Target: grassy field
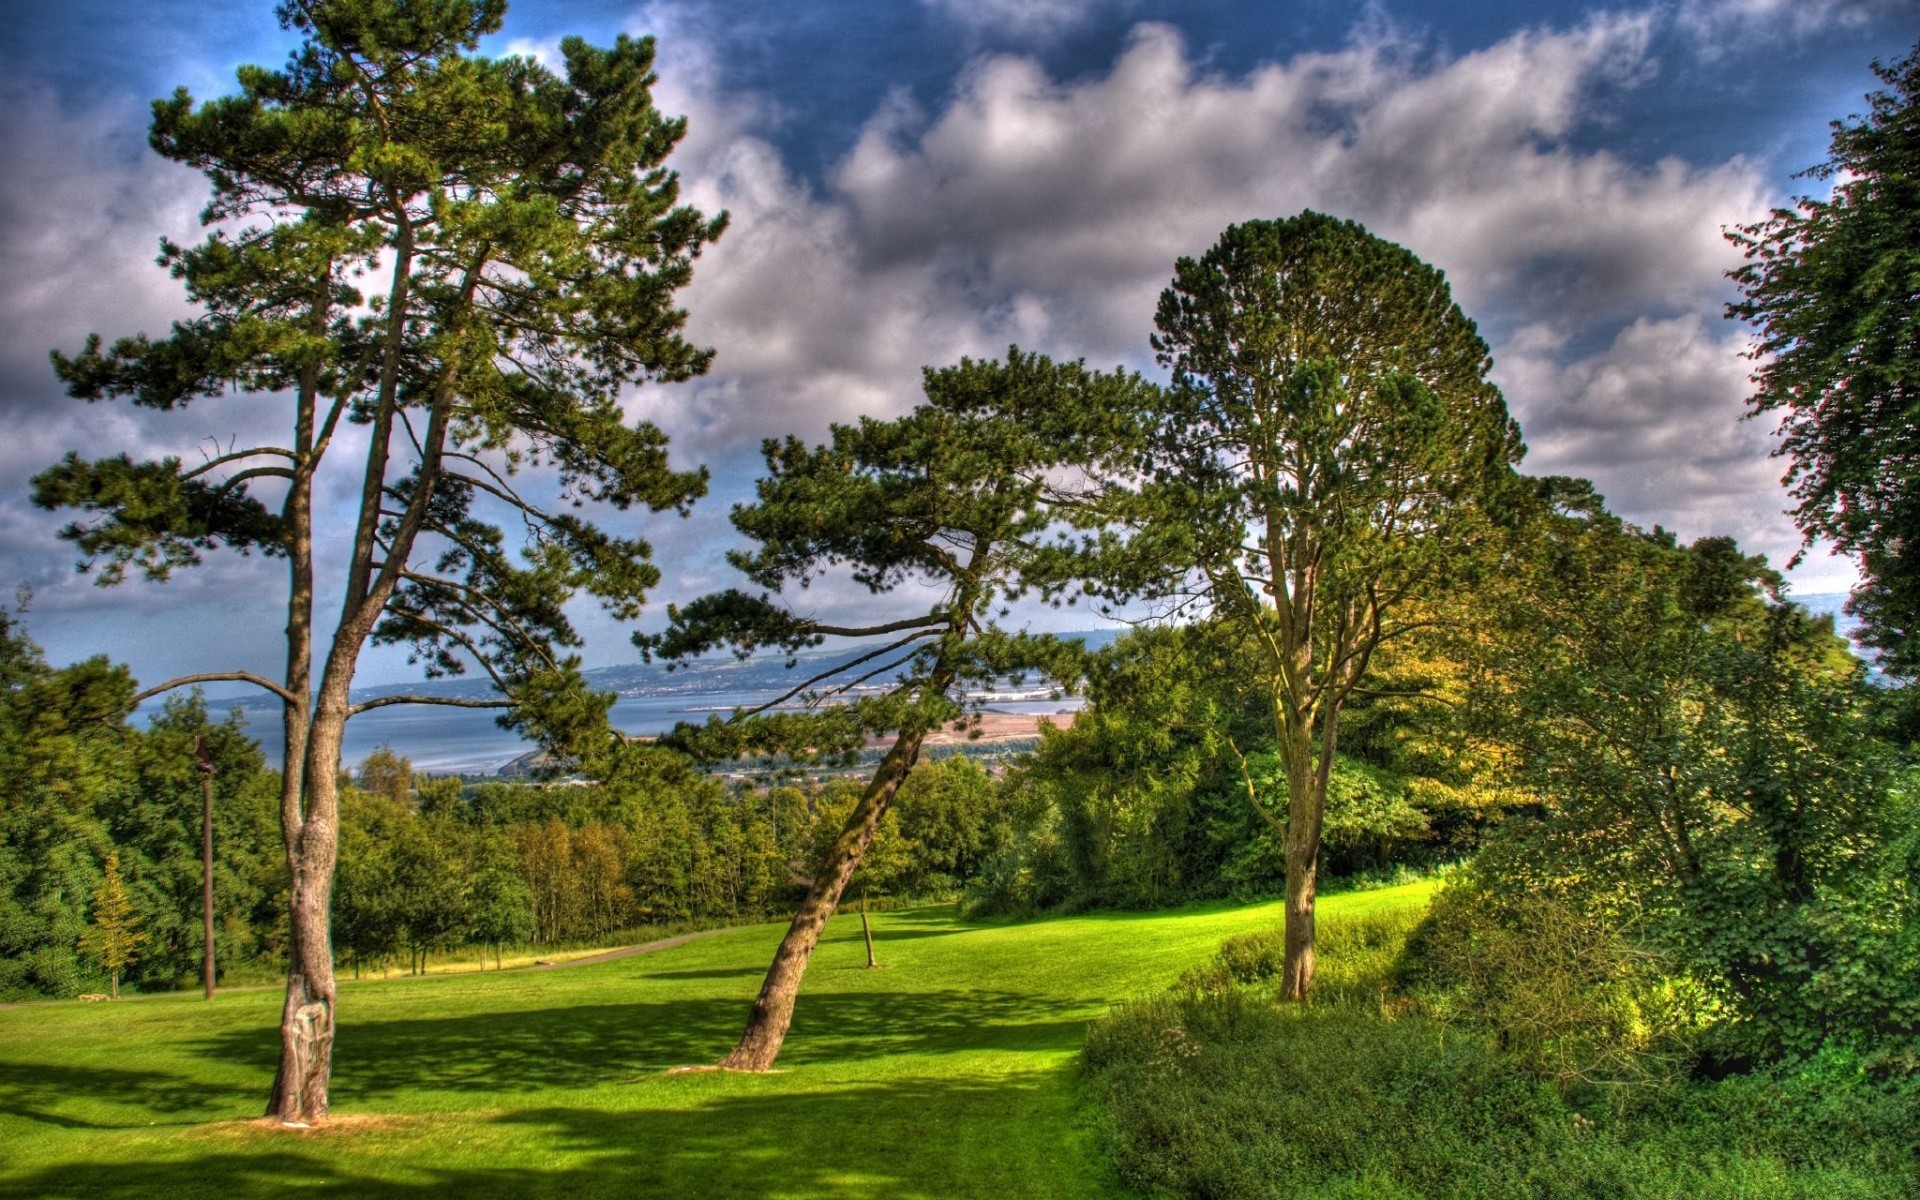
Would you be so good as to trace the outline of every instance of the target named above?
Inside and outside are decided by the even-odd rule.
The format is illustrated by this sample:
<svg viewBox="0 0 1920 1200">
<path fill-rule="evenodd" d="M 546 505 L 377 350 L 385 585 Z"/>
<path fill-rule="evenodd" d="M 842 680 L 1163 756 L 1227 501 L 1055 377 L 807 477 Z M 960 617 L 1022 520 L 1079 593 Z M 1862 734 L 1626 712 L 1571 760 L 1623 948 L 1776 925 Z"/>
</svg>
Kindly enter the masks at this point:
<svg viewBox="0 0 1920 1200">
<path fill-rule="evenodd" d="M 411 1195 L 802 1197 L 1095 1197 L 1116 1191 L 1076 1104 L 1076 1058 L 1088 1022 L 1119 1001 L 1160 990 L 1184 969 L 1208 959 L 1223 938 L 1277 924 L 1280 906 L 1209 906 L 1155 914 L 1101 914 L 1009 925 L 968 925 L 944 909 L 909 910 L 876 917 L 880 970 L 865 970 L 857 916 L 836 918 L 813 961 L 778 1075 L 665 1074 L 667 1067 L 716 1061 L 736 1036 L 781 928 L 747 928 L 642 957 L 561 970 L 343 983 L 333 1096 L 337 1124 L 302 1134 L 255 1125 L 277 1054 L 278 993 L 268 990 L 221 996 L 210 1004 L 187 994 L 111 1004 L 45 1004 L 0 1010 L 0 1195 Z M 1325 897 L 1328 917 L 1423 903 L 1430 884 Z"/>
</svg>

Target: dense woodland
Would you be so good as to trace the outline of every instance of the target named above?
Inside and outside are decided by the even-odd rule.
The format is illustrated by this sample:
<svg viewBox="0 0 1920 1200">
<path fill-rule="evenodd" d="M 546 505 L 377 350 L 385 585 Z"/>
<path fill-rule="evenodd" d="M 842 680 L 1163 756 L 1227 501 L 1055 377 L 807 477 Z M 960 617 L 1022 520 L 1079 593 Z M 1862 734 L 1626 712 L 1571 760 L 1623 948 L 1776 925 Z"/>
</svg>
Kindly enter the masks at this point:
<svg viewBox="0 0 1920 1200">
<path fill-rule="evenodd" d="M 1203 256 L 1178 260 L 1148 340 L 1167 382 L 1027 354 L 929 367 L 910 412 L 835 426 L 824 444 L 769 439 L 755 497 L 732 510 L 741 585 L 686 602 L 638 650 L 674 662 L 712 651 L 790 653 L 840 639 L 861 652 L 794 686 L 807 711 L 747 711 L 644 744 L 617 735 L 582 676 L 566 602 L 586 594 L 631 620 L 661 577 L 628 510 L 686 511 L 706 474 L 670 468 L 661 431 L 623 419 L 620 389 L 698 375 L 712 352 L 682 342 L 672 296 L 726 220 L 683 207 L 665 159 L 685 127 L 650 107 L 651 42 L 564 46 L 565 77 L 528 60 L 471 57 L 501 6 L 394 2 L 289 9 L 306 43 L 285 72 L 244 74 L 242 98 L 156 105 L 155 148 L 209 174 L 209 241 L 167 255 L 205 315 L 172 331 L 55 358 L 73 395 L 171 408 L 231 386 L 290 408 L 289 441 L 202 466 L 69 456 L 35 480 L 37 502 L 84 514 L 67 532 L 105 582 L 164 578 L 227 546 L 287 559 L 291 640 L 284 678 L 216 670 L 144 689 L 112 662 L 44 663 L 20 610 L 0 618 L 0 999 L 184 986 L 200 971 L 199 742 L 210 754 L 218 958 L 228 980 L 288 972 L 281 1064 L 268 1112 L 291 1123 L 326 1117 L 336 976 L 645 939 L 649 931 L 793 917 L 727 1068 L 771 1067 L 825 921 L 845 903 L 939 898 L 976 920 L 1283 896 L 1284 928 L 1189 975 L 1175 995 L 1102 1024 L 1087 1055 L 1129 1178 L 1185 1194 L 1268 1194 L 1225 1183 L 1264 1134 L 1209 1149 L 1181 1121 L 1242 1093 L 1303 1096 L 1248 1046 L 1309 1044 L 1302 1012 L 1361 1011 L 1384 1097 L 1461 1066 L 1389 1050 L 1431 1023 L 1465 1030 L 1486 1071 L 1598 1120 L 1642 1086 L 1677 1097 L 1742 1079 L 1779 1084 L 1766 1129 L 1823 1121 L 1909 1177 L 1920 1111 L 1920 700 L 1913 681 L 1913 312 L 1917 55 L 1886 69 L 1869 117 L 1835 129 L 1836 192 L 1733 235 L 1750 256 L 1736 307 L 1768 340 L 1754 411 L 1784 411 L 1803 529 L 1859 556 L 1867 582 L 1854 605 L 1887 675 L 1787 597 L 1777 571 L 1724 537 L 1691 541 L 1622 521 L 1584 480 L 1524 475 L 1522 434 L 1488 377 L 1491 353 L 1434 268 L 1350 222 L 1312 212 L 1231 226 Z M 410 702 L 491 706 L 566 765 L 566 778 L 491 784 L 415 776 L 401 747 L 342 764 L 340 730 L 369 706 Z M 1430 913 L 1377 939 L 1394 960 L 1362 989 L 1316 980 L 1316 892 L 1421 871 L 1446 876 Z M 1074 722 L 1003 761 L 922 755 L 929 732 L 966 718 L 972 684 L 1037 671 L 1087 696 Z M 341 620 L 315 662 L 313 487 L 340 418 L 371 431 Z M 129 716 L 144 696 L 210 679 L 251 682 L 283 703 L 286 770 L 185 690 L 146 726 Z M 497 699 L 352 698 L 356 656 L 374 643 L 407 645 L 430 674 L 485 673 Z M 1098 651 L 1024 627 L 1025 605 L 1085 602 L 1138 618 L 1135 630 Z M 789 601 L 824 578 L 899 606 L 862 625 Z M 509 478 L 537 467 L 606 524 L 540 507 Z M 802 764 L 785 782 L 725 783 L 710 766 L 756 755 Z M 883 745 L 878 765 L 838 778 L 803 772 Z M 448 104 L 492 104 L 498 122 L 440 122 Z M 1222 1056 L 1182 1075 L 1203 1040 Z M 1850 519 L 1874 495 L 1892 515 Z"/>
</svg>

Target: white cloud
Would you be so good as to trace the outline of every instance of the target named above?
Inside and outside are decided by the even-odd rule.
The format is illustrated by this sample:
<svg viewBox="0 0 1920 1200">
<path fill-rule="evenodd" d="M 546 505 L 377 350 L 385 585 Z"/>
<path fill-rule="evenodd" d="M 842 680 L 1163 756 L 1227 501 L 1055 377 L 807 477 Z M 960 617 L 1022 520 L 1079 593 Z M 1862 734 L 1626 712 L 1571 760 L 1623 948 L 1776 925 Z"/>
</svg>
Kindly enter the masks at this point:
<svg viewBox="0 0 1920 1200">
<path fill-rule="evenodd" d="M 977 35 L 1032 40 L 1049 39 L 1088 23 L 1096 16 L 1111 16 L 1132 6 L 1125 0 L 920 0 L 926 7 Z"/>
<path fill-rule="evenodd" d="M 1764 211 L 1768 198 L 1756 166 L 1740 159 L 1701 166 L 1670 158 L 1645 166 L 1574 146 L 1596 84 L 1630 85 L 1654 71 L 1651 16 L 1599 16 L 1570 31 L 1525 30 L 1481 51 L 1425 65 L 1389 32 L 1231 77 L 1204 70 L 1170 28 L 1143 24 L 1106 75 L 1063 83 L 1026 56 L 996 55 L 975 62 L 944 107 L 929 115 L 896 98 L 883 105 L 819 192 L 796 179 L 740 112 L 730 116 L 698 92 L 683 94 L 697 134 L 680 163 L 699 204 L 732 209 L 735 228 L 710 252 L 687 296 L 695 334 L 720 348 L 713 377 L 675 395 L 657 392 L 648 409 L 680 437 L 715 447 L 789 429 L 817 437 L 827 419 L 900 411 L 915 399 L 918 366 L 998 350 L 1010 339 L 1058 354 L 1145 363 L 1152 308 L 1177 256 L 1202 252 L 1228 223 L 1315 208 L 1353 217 L 1446 269 L 1465 308 L 1495 331 L 1501 378 L 1536 450 L 1528 469 L 1593 475 L 1626 515 L 1692 536 L 1731 532 L 1781 561 L 1796 546 L 1763 430 L 1739 421 L 1746 384 L 1741 338 L 1718 319 L 1735 254 L 1720 229 Z"/>
<path fill-rule="evenodd" d="M 1703 56 L 1710 59 L 1739 44 L 1777 39 L 1782 36 L 1806 36 L 1827 30 L 1862 26 L 1878 16 L 1913 8 L 1912 0 L 1682 0 L 1676 11 L 1676 23 L 1682 32 L 1695 39 Z"/>
<path fill-rule="evenodd" d="M 1693 536 L 1728 531 L 1779 559 L 1795 546 L 1763 428 L 1738 422 L 1746 386 L 1740 338 L 1718 321 L 1735 258 L 1719 230 L 1763 212 L 1768 197 L 1753 163 L 1632 162 L 1577 146 L 1597 84 L 1629 85 L 1658 68 L 1649 48 L 1655 24 L 1647 15 L 1598 16 L 1571 30 L 1525 30 L 1473 54 L 1436 58 L 1376 28 L 1342 48 L 1224 75 L 1196 61 L 1172 29 L 1143 24 L 1106 74 L 1062 82 L 1029 58 L 1002 54 L 978 59 L 931 114 L 891 98 L 823 182 L 802 179 L 761 133 L 784 119 L 765 98 L 721 93 L 706 12 L 655 3 L 636 22 L 661 36 L 659 106 L 690 117 L 690 135 L 673 160 L 691 204 L 733 213 L 733 228 L 705 254 L 686 293 L 690 337 L 720 350 L 712 375 L 689 384 L 636 390 L 630 408 L 663 424 L 682 458 L 730 465 L 692 522 L 647 522 L 668 577 L 659 599 L 680 599 L 734 578 L 720 560 L 726 505 L 746 491 L 757 438 L 794 432 L 817 440 L 830 420 L 903 412 L 918 399 L 920 367 L 1001 352 L 1009 341 L 1060 355 L 1146 366 L 1153 305 L 1179 255 L 1202 253 L 1228 223 L 1318 209 L 1356 218 L 1447 270 L 1463 306 L 1495 334 L 1498 374 L 1534 448 L 1528 469 L 1592 475 L 1622 513 Z M 18 151 L 4 188 L 8 329 L 0 360 L 7 379 L 44 370 L 45 347 L 74 345 L 88 328 L 159 330 L 181 308 L 176 285 L 148 263 L 155 234 L 191 235 L 197 181 L 108 137 L 108 116 L 15 122 L 68 145 Z M 16 498 L 26 472 L 67 446 L 176 446 L 244 419 L 220 404 L 163 432 L 139 414 L 91 428 L 51 385 L 5 398 L 15 414 L 35 404 L 35 433 L 0 452 L 0 472 Z M 43 579 L 63 547 L 37 558 L 23 547 L 55 522 L 0 504 L 0 553 Z M 597 656 L 620 657 L 622 633 L 593 623 Z M 552 55 L 549 43 L 512 42 L 512 52 Z"/>
</svg>

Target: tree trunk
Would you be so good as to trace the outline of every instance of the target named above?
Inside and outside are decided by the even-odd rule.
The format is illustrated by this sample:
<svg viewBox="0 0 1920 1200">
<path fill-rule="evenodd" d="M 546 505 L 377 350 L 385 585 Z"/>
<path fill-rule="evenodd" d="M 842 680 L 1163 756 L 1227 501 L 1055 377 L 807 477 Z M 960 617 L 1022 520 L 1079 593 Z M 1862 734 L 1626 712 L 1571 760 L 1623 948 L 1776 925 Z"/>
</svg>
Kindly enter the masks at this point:
<svg viewBox="0 0 1920 1200">
<path fill-rule="evenodd" d="M 119 971 L 117 967 L 110 970 L 110 998 L 114 1000 L 118 999 L 118 981 Z"/>
<path fill-rule="evenodd" d="M 719 1065 L 726 1070 L 761 1071 L 771 1069 L 790 1026 L 800 981 L 826 922 L 831 917 L 848 882 L 918 754 L 925 733 L 902 733 L 886 755 L 831 849 L 824 867 L 815 877 L 775 955 L 738 1044 Z"/>
<path fill-rule="evenodd" d="M 1290 723 L 1293 727 L 1283 730 L 1285 769 L 1289 795 L 1289 815 L 1284 847 L 1286 878 L 1286 900 L 1284 934 L 1284 959 L 1281 998 L 1292 1001 L 1305 1001 L 1310 995 L 1315 968 L 1315 904 L 1318 858 L 1324 811 L 1324 784 L 1314 766 L 1310 733 L 1303 723 Z"/>
<path fill-rule="evenodd" d="M 871 927 L 868 918 L 867 899 L 863 890 L 860 913 L 863 936 L 865 943 L 867 962 L 866 966 L 870 969 L 877 967 L 874 951 Z"/>
<path fill-rule="evenodd" d="M 197 741 L 198 768 L 201 774 L 203 797 L 202 859 L 203 873 L 203 930 L 204 938 L 203 979 L 205 999 L 210 1001 L 214 996 L 216 977 L 214 926 L 212 827 L 213 798 L 212 785 L 214 766 L 206 739 L 202 735 Z"/>
<path fill-rule="evenodd" d="M 287 1124 L 310 1125 L 328 1117 L 331 1052 L 334 1034 L 336 989 L 330 940 L 330 906 L 338 837 L 337 765 L 346 717 L 347 680 L 336 679 L 323 691 L 307 748 L 307 810 L 288 846 L 291 875 L 291 960 L 281 1026 L 281 1056 L 266 1114 Z"/>
</svg>

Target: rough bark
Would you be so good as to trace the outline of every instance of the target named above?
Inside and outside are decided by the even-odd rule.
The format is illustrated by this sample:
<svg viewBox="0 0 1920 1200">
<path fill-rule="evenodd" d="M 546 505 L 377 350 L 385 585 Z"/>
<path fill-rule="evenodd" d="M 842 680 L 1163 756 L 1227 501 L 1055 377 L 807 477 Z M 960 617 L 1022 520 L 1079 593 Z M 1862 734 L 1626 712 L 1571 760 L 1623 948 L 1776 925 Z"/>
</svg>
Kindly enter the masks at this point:
<svg viewBox="0 0 1920 1200">
<path fill-rule="evenodd" d="M 925 733 L 903 732 L 886 755 L 834 844 L 822 870 L 815 877 L 775 955 L 738 1044 L 719 1065 L 726 1070 L 765 1071 L 773 1066 L 790 1026 L 797 993 L 811 955 L 846 886 L 917 757 Z"/>
<path fill-rule="evenodd" d="M 1318 855 L 1325 790 L 1315 788 L 1317 774 L 1307 765 L 1311 745 L 1303 727 L 1286 732 L 1286 773 L 1289 795 L 1289 817 L 1283 846 L 1286 876 L 1286 903 L 1284 921 L 1284 960 L 1281 996 L 1285 1000 L 1304 1001 L 1310 995 L 1315 967 L 1315 905 Z"/>
<path fill-rule="evenodd" d="M 291 906 L 290 966 L 281 1026 L 281 1056 L 266 1114 L 292 1125 L 311 1125 L 328 1117 L 331 1052 L 334 1036 L 336 991 L 330 940 L 330 905 L 338 839 L 338 801 L 336 775 L 329 765 L 337 763 L 344 726 L 348 678 L 331 680 L 321 696 L 308 743 L 306 814 L 290 840 Z"/>
</svg>

